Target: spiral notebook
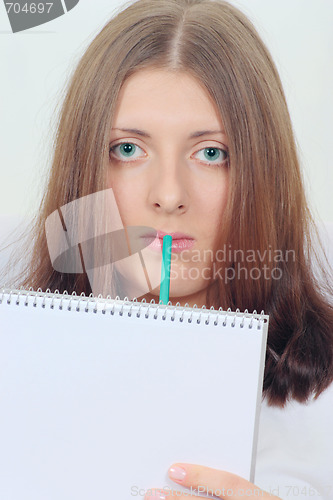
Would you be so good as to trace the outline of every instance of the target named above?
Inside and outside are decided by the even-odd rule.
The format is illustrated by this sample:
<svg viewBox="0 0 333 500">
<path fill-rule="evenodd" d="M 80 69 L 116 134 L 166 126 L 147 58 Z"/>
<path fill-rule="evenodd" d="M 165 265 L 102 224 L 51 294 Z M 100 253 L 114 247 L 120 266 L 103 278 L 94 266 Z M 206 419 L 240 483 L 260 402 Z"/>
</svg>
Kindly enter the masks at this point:
<svg viewBox="0 0 333 500">
<path fill-rule="evenodd" d="M 27 291 L 0 291 L 0 498 L 14 500 L 126 500 L 134 497 L 141 498 L 152 488 L 168 488 L 177 491 L 189 491 L 168 479 L 167 470 L 173 462 L 195 463 L 235 473 L 253 481 L 268 321 L 267 315 L 132 302 L 108 299 Z"/>
</svg>

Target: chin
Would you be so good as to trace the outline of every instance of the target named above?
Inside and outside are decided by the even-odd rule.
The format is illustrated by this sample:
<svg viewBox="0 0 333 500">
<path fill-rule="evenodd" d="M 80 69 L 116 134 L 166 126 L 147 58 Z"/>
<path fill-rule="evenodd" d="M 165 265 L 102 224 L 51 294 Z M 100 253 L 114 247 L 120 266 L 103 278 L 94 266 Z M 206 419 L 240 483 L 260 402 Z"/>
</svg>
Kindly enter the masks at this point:
<svg viewBox="0 0 333 500">
<path fill-rule="evenodd" d="M 193 286 L 194 283 L 183 282 L 181 283 L 170 284 L 170 289 L 169 300 L 174 306 L 178 301 L 182 304 L 188 303 L 193 306 L 197 299 L 198 301 L 197 305 L 201 307 L 205 301 L 207 289 L 206 283 L 202 283 L 200 287 L 198 282 L 197 286 Z M 149 303 L 153 298 L 157 304 L 159 300 L 159 287 L 157 287 L 149 293 L 139 298 L 145 298 Z"/>
</svg>

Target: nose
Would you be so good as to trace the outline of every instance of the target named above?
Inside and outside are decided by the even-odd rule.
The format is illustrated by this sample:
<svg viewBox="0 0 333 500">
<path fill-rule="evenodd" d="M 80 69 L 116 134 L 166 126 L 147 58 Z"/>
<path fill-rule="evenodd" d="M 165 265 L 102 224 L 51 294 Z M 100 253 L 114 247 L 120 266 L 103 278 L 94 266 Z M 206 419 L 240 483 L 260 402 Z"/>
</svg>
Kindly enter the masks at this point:
<svg viewBox="0 0 333 500">
<path fill-rule="evenodd" d="M 159 162 L 159 164 L 154 166 L 154 172 L 152 173 L 148 199 L 149 205 L 157 212 L 161 214 L 181 214 L 187 211 L 189 202 L 188 185 L 188 179 L 186 183 L 186 174 L 181 163 L 173 160 L 169 156 L 168 160 Z"/>
</svg>

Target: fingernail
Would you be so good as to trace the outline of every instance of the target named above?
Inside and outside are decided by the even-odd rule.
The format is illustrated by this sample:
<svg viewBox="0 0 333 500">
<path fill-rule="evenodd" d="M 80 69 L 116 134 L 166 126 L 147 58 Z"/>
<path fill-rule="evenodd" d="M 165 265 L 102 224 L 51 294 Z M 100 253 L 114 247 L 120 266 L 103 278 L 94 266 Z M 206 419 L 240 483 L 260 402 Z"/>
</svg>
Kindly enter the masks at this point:
<svg viewBox="0 0 333 500">
<path fill-rule="evenodd" d="M 163 492 L 156 490 L 152 491 L 154 492 L 150 492 L 146 494 L 145 499 L 146 500 L 166 500 L 166 496 Z"/>
<path fill-rule="evenodd" d="M 176 466 L 174 466 L 169 468 L 169 474 L 170 478 L 175 480 L 180 481 L 184 480 L 184 479 L 186 475 L 186 471 L 182 467 Z"/>
</svg>

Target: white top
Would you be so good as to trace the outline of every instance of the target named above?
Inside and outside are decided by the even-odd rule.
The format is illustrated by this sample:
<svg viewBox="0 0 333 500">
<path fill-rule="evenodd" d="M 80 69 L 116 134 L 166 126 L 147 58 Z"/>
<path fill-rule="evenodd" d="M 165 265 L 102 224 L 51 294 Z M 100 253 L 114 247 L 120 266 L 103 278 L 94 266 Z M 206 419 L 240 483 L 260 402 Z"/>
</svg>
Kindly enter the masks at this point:
<svg viewBox="0 0 333 500">
<path fill-rule="evenodd" d="M 303 500 L 333 500 L 333 383 L 321 394 L 317 400 L 312 399 L 309 403 L 303 404 L 293 401 L 287 404 L 285 408 L 269 407 L 265 401 L 262 405 L 260 421 L 255 480 L 255 484 L 261 488 L 285 500 L 294 499 Z"/>
</svg>

